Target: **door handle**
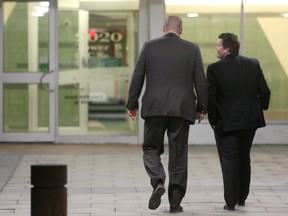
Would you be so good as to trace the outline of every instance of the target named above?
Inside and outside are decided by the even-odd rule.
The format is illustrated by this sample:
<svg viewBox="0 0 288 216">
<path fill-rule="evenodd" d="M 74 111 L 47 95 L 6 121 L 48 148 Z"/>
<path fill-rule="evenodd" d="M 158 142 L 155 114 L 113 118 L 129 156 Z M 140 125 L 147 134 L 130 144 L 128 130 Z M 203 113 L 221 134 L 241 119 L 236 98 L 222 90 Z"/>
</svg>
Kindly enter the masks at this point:
<svg viewBox="0 0 288 216">
<path fill-rule="evenodd" d="M 54 89 L 48 89 L 50 88 L 46 86 L 43 81 L 45 76 L 49 74 L 52 74 L 54 71 L 53 70 L 51 71 L 46 72 L 41 75 L 40 82 L 41 86 L 49 92 L 54 92 Z"/>
</svg>

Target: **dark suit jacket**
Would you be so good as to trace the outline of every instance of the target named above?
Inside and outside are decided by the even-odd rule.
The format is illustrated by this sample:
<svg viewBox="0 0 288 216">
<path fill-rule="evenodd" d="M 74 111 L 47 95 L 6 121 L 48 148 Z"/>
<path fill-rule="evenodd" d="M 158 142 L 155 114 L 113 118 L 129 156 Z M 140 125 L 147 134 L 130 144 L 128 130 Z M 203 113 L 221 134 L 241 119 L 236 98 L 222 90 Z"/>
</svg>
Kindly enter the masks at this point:
<svg viewBox="0 0 288 216">
<path fill-rule="evenodd" d="M 180 117 L 194 123 L 196 111 L 196 105 L 198 113 L 202 111 L 207 112 L 208 96 L 208 88 L 199 47 L 195 44 L 182 39 L 173 33 L 168 33 L 162 37 L 145 43 L 138 58 L 131 82 L 129 92 L 129 96 L 127 104 L 128 109 L 138 109 L 138 99 L 146 76 L 146 87 L 142 102 L 141 116 L 144 118 L 155 116 L 169 116 Z"/>
<path fill-rule="evenodd" d="M 208 113 L 208 118 L 211 125 L 219 129 L 221 127 L 223 131 L 229 131 L 247 129 L 256 129 L 259 127 L 264 127 L 265 125 L 263 110 L 268 109 L 270 97 L 270 91 L 266 82 L 258 60 L 234 54 L 229 54 L 223 59 L 215 63 L 209 65 L 207 69 L 207 74 L 209 94 Z"/>
</svg>

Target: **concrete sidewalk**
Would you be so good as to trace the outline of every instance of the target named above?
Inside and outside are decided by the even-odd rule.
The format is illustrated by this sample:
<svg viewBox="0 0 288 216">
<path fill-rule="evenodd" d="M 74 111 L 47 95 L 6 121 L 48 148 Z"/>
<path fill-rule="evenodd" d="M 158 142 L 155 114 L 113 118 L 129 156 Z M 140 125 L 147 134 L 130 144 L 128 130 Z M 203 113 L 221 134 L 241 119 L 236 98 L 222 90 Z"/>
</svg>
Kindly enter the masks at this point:
<svg viewBox="0 0 288 216">
<path fill-rule="evenodd" d="M 70 145 L 32 144 L 0 144 L 0 216 L 30 216 L 30 166 L 36 164 L 66 164 L 68 168 L 68 216 L 138 216 L 161 215 L 170 215 L 167 193 L 162 197 L 162 205 L 156 210 L 148 210 L 148 203 L 152 190 L 142 162 L 142 153 L 141 146 L 135 145 Z M 175 215 L 196 216 L 224 215 L 247 216 L 288 216 L 288 145 L 254 145 L 252 152 L 252 174 L 251 191 L 245 207 L 237 207 L 236 212 L 228 212 L 222 209 L 224 205 L 222 179 L 219 161 L 215 146 L 189 146 L 189 169 L 188 190 L 182 204 L 184 212 Z M 167 148 L 162 158 L 163 164 L 167 167 Z"/>
</svg>

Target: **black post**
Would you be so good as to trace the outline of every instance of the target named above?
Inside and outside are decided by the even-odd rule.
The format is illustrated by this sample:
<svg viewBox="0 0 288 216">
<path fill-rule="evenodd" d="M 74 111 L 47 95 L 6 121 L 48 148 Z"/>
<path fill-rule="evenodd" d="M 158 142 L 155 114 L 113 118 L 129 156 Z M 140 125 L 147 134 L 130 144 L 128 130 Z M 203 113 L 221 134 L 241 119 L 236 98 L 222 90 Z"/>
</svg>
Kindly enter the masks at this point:
<svg viewBox="0 0 288 216">
<path fill-rule="evenodd" d="M 65 186 L 67 183 L 67 166 L 59 164 L 45 164 L 41 165 L 31 165 L 31 183 L 34 187 L 31 188 L 31 216 L 67 216 L 67 189 Z"/>
</svg>

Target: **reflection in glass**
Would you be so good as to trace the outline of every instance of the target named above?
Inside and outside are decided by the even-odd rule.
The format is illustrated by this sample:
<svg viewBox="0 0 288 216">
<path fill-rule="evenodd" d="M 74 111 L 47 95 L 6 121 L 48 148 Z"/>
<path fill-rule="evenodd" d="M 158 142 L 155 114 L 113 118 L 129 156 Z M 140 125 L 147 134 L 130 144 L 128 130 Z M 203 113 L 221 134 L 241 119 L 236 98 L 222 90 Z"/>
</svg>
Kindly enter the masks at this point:
<svg viewBox="0 0 288 216">
<path fill-rule="evenodd" d="M 268 111 L 265 111 L 266 119 L 268 120 L 283 121 L 288 121 L 288 66 L 287 62 L 288 54 L 288 45 L 287 41 L 288 33 L 288 20 L 282 17 L 280 13 L 271 13 L 263 14 L 251 13 L 249 14 L 245 14 L 245 30 L 244 28 L 245 35 L 244 39 L 245 49 L 244 48 L 245 55 L 257 58 L 260 60 L 261 66 L 271 91 L 270 106 Z"/>
<path fill-rule="evenodd" d="M 79 125 L 79 105 L 78 92 L 79 86 L 77 85 L 72 84 L 70 85 L 63 85 L 59 86 L 59 126 L 62 127 L 78 127 Z"/>
<path fill-rule="evenodd" d="M 5 84 L 3 89 L 4 95 L 4 105 L 3 103 L 4 111 L 4 128 L 4 132 L 39 132 L 48 131 L 49 125 L 49 92 L 40 85 L 32 84 Z"/>
<path fill-rule="evenodd" d="M 49 9 L 47 5 L 40 5 L 40 2 L 3 2 L 4 28 L 4 72 L 36 72 L 40 71 L 45 72 L 49 70 L 48 65 L 48 42 L 49 38 L 48 33 L 48 14 Z M 39 12 L 43 12 L 40 16 Z"/>
<path fill-rule="evenodd" d="M 93 11 L 79 10 L 59 10 L 59 129 L 59 134 L 88 135 L 113 135 L 136 134 L 137 130 L 137 122 L 131 121 L 127 114 L 125 106 L 128 91 L 129 79 L 134 63 L 137 50 L 135 44 L 135 35 L 134 28 L 135 12 L 110 12 L 104 13 Z"/>
<path fill-rule="evenodd" d="M 215 46 L 220 33 L 225 32 L 232 32 L 238 35 L 242 42 L 241 47 L 243 55 L 259 59 L 266 79 L 271 90 L 271 98 L 269 110 L 265 112 L 266 119 L 271 121 L 288 121 L 288 65 L 287 61 L 288 55 L 288 45 L 287 41 L 288 33 L 288 20 L 283 15 L 283 11 L 288 10 L 288 5 L 257 5 L 257 7 L 250 5 L 245 5 L 244 16 L 244 21 L 243 38 L 241 38 L 241 27 L 240 23 L 241 14 L 239 5 L 237 13 L 228 12 L 232 10 L 230 5 L 214 8 L 216 9 L 209 8 L 209 13 L 202 10 L 198 17 L 191 18 L 187 17 L 187 13 L 181 15 L 183 22 L 183 31 L 182 38 L 193 41 L 199 45 L 201 50 L 205 68 L 211 63 L 217 61 Z M 198 12 L 195 6 L 193 12 Z"/>
</svg>

